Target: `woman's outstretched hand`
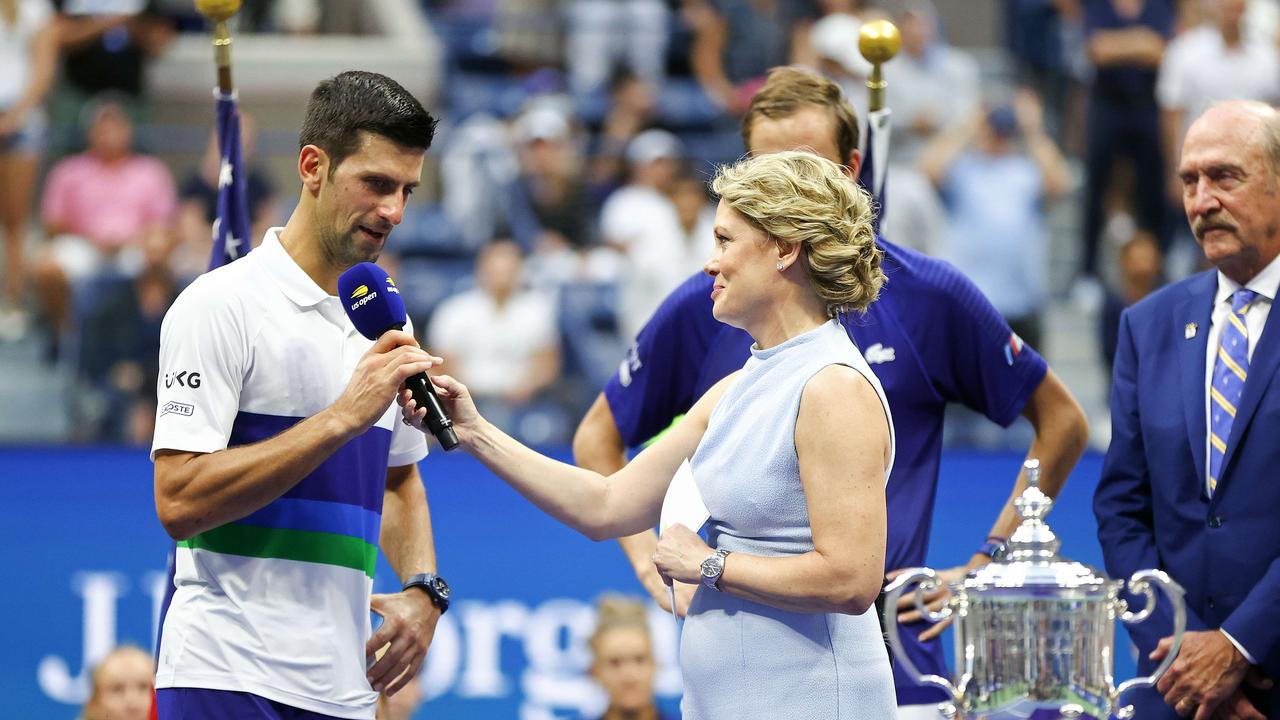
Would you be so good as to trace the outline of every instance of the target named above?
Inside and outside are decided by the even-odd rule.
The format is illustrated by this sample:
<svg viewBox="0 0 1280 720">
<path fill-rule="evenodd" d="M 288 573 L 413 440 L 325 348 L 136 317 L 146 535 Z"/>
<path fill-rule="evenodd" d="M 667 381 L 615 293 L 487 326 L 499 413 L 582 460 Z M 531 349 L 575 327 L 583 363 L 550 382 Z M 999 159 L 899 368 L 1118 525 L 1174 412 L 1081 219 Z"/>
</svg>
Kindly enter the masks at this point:
<svg viewBox="0 0 1280 720">
<path fill-rule="evenodd" d="M 460 443 L 465 446 L 471 441 L 483 421 L 465 385 L 448 375 L 428 375 L 446 413 L 452 421 Z M 403 422 L 421 430 L 424 429 L 426 409 L 419 407 L 407 388 L 402 387 L 396 399 L 402 410 Z"/>
</svg>

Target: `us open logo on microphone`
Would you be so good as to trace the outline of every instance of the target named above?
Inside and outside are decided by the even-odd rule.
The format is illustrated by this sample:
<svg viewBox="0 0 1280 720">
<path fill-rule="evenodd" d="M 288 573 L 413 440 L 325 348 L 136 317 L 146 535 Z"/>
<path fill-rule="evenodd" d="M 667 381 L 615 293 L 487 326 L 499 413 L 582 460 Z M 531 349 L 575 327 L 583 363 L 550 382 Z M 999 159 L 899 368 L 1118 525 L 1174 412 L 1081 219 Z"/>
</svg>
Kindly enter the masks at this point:
<svg viewBox="0 0 1280 720">
<path fill-rule="evenodd" d="M 372 300 L 379 296 L 376 291 L 370 293 L 367 285 L 362 284 L 355 289 L 351 294 L 350 299 L 359 299 L 350 306 L 350 310 L 355 311 Z"/>
</svg>

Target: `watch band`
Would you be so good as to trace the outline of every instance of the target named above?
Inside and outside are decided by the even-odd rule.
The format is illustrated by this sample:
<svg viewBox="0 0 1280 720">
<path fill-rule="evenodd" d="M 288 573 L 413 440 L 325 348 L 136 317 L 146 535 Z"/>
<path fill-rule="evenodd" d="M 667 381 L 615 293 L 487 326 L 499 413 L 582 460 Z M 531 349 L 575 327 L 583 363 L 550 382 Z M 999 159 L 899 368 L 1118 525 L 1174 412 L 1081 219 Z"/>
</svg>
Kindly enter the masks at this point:
<svg viewBox="0 0 1280 720">
<path fill-rule="evenodd" d="M 719 557 L 719 572 L 713 577 L 703 576 L 702 579 L 703 584 L 716 591 L 720 591 L 719 583 L 724 571 L 724 559 L 732 552 L 723 548 L 718 548 L 708 560 L 712 557 Z"/>
<path fill-rule="evenodd" d="M 713 586 L 716 591 L 721 591 L 720 583 L 722 578 L 725 567 L 725 561 L 731 552 L 726 549 L 720 548 L 715 552 L 720 556 L 721 560 L 720 574 L 716 578 L 713 584 Z"/>
<path fill-rule="evenodd" d="M 1002 558 L 1007 548 L 1006 543 L 1006 539 L 996 536 L 990 536 L 986 540 L 975 552 L 975 554 L 982 554 L 994 560 L 998 560 Z"/>
<path fill-rule="evenodd" d="M 402 591 L 415 587 L 420 589 L 428 595 L 434 605 L 443 613 L 447 612 L 451 598 L 451 589 L 447 582 L 440 576 L 434 573 L 422 573 L 410 577 L 402 586 Z"/>
</svg>

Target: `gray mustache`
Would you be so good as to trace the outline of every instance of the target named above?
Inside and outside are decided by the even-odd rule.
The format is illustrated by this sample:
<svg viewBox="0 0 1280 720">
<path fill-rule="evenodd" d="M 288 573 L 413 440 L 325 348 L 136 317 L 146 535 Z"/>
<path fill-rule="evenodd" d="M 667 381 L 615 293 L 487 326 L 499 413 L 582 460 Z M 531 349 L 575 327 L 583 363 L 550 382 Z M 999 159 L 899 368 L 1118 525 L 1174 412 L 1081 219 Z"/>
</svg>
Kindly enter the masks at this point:
<svg viewBox="0 0 1280 720">
<path fill-rule="evenodd" d="M 1230 232 L 1235 232 L 1239 229 L 1233 224 L 1225 221 L 1219 218 L 1209 218 L 1207 219 L 1198 219 L 1192 225 L 1193 234 L 1198 238 L 1202 238 L 1205 233 L 1214 230 L 1224 230 Z"/>
</svg>

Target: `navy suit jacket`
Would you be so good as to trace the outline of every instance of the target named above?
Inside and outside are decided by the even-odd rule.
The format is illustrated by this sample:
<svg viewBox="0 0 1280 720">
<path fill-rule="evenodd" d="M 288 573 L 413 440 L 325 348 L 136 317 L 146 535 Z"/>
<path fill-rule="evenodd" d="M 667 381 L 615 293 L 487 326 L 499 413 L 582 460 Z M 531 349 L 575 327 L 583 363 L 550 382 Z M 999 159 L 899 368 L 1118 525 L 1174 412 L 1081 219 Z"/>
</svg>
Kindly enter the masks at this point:
<svg viewBox="0 0 1280 720">
<path fill-rule="evenodd" d="M 1206 493 L 1206 356 L 1212 306 L 1218 283 L 1216 271 L 1207 271 L 1162 289 L 1124 312 L 1121 319 L 1111 398 L 1112 438 L 1093 503 L 1107 570 L 1112 578 L 1125 579 L 1141 568 L 1160 568 L 1186 589 L 1187 631 L 1223 628 L 1247 649 L 1270 677 L 1280 681 L 1280 378 L 1280 308 L 1272 307 L 1254 350 L 1213 498 Z M 1147 675 L 1156 665 L 1146 658 L 1161 638 L 1173 632 L 1168 602 L 1160 597 L 1158 611 L 1141 624 L 1128 626 L 1139 651 L 1139 672 Z M 1175 717 L 1155 692 L 1133 693 L 1138 718 Z M 1280 690 L 1254 696 L 1255 705 L 1269 717 L 1280 717 Z"/>
</svg>

